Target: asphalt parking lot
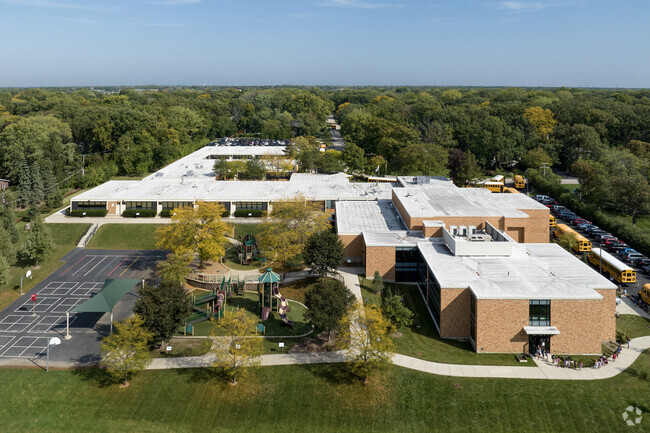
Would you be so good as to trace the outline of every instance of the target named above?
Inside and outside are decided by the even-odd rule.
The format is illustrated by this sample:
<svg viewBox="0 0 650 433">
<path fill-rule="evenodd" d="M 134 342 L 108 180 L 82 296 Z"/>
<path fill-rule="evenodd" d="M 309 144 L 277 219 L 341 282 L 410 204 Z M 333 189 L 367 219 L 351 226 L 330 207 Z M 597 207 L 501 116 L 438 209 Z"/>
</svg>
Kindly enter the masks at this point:
<svg viewBox="0 0 650 433">
<path fill-rule="evenodd" d="M 145 279 L 151 275 L 157 262 L 164 259 L 166 253 L 161 251 L 103 250 L 89 250 L 77 248 L 62 259 L 63 263 L 58 269 L 0 313 L 0 364 L 6 364 L 19 359 L 41 364 L 44 358 L 48 339 L 59 336 L 63 344 L 50 350 L 50 364 L 56 366 L 57 362 L 71 362 L 86 364 L 98 361 L 99 341 L 110 331 L 109 314 L 93 313 L 70 314 L 69 322 L 71 339 L 65 341 L 66 327 L 66 313 L 100 291 L 106 279 Z M 137 297 L 138 283 L 113 309 L 115 322 L 129 316 Z M 30 299 L 36 293 L 36 302 Z"/>
</svg>

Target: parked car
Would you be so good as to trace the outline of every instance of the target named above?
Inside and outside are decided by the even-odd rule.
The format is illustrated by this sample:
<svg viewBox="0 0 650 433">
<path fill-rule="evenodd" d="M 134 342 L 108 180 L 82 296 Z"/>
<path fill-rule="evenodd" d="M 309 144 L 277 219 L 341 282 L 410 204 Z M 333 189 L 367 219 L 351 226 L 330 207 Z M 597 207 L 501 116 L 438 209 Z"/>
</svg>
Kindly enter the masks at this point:
<svg viewBox="0 0 650 433">
<path fill-rule="evenodd" d="M 608 238 L 601 240 L 601 246 L 606 247 L 612 246 L 612 245 L 616 243 L 625 244 L 621 242 L 621 241 L 614 237 L 610 237 L 612 238 Z"/>
<path fill-rule="evenodd" d="M 572 224 L 578 226 L 576 225 L 583 224 L 591 224 L 591 221 L 590 221 L 579 217 L 571 221 Z"/>
<path fill-rule="evenodd" d="M 598 226 L 592 225 L 590 225 L 586 227 L 585 226 L 584 231 L 590 234 L 595 231 L 599 231 L 601 230 Z"/>
<path fill-rule="evenodd" d="M 559 214 L 560 218 L 567 220 L 572 220 L 578 217 L 577 216 L 574 212 L 568 211 L 566 212 L 560 212 Z"/>
<path fill-rule="evenodd" d="M 630 247 L 623 249 L 618 252 L 618 255 L 624 258 L 630 254 L 634 254 L 635 253 L 640 254 L 639 252 Z"/>
<path fill-rule="evenodd" d="M 590 223 L 582 223 L 577 225 L 577 228 L 584 231 L 589 227 L 597 227 Z"/>
<path fill-rule="evenodd" d="M 650 265 L 647 265 L 643 267 L 643 271 L 647 274 L 650 274 Z"/>
<path fill-rule="evenodd" d="M 556 204 L 551 206 L 551 210 L 555 213 L 558 213 L 563 210 L 567 210 L 567 208 L 561 205 Z"/>
<path fill-rule="evenodd" d="M 592 235 L 597 241 L 601 242 L 606 239 L 609 238 L 615 238 L 614 236 L 607 232 L 595 232 L 597 233 L 592 233 Z"/>
<path fill-rule="evenodd" d="M 551 197 L 546 195 L 535 195 L 535 200 L 540 201 L 540 202 L 544 200 L 550 201 L 554 201 L 556 200 Z"/>
<path fill-rule="evenodd" d="M 623 254 L 623 259 L 628 262 L 633 264 L 635 260 L 637 260 L 645 258 L 646 257 L 642 254 L 638 252 L 627 252 Z"/>
<path fill-rule="evenodd" d="M 644 268 L 649 265 L 650 265 L 650 259 L 644 256 L 642 258 L 638 258 L 633 260 L 632 263 L 635 266 L 640 268 Z"/>
</svg>

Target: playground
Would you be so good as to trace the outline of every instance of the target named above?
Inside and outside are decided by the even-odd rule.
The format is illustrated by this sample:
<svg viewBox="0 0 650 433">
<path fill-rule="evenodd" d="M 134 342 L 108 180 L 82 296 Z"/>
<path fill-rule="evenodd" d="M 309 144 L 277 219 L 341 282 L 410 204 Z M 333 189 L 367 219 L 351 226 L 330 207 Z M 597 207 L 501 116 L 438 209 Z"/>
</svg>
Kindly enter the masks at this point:
<svg viewBox="0 0 650 433">
<path fill-rule="evenodd" d="M 228 268 L 238 270 L 243 270 L 258 269 L 267 266 L 267 260 L 260 251 L 258 243 L 254 233 L 247 233 L 237 238 L 238 244 L 231 247 L 227 250 L 224 259 L 224 263 Z"/>
<path fill-rule="evenodd" d="M 312 328 L 304 316 L 306 308 L 303 304 L 283 297 L 281 293 L 280 276 L 269 268 L 256 279 L 240 280 L 231 276 L 214 276 L 211 281 L 202 284 L 203 288 L 196 288 L 190 293 L 193 312 L 187 318 L 184 326 L 179 329 L 178 335 L 208 336 L 215 332 L 219 335 L 219 319 L 225 315 L 237 309 L 243 309 L 249 314 L 258 318 L 257 332 L 262 337 L 298 337 L 310 333 Z"/>
</svg>

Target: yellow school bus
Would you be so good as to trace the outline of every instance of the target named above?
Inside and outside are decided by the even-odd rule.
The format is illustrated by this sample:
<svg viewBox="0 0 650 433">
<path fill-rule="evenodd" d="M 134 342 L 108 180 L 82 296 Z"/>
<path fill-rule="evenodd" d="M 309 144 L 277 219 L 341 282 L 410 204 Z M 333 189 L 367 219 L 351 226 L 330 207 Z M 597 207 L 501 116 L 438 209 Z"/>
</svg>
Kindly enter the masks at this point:
<svg viewBox="0 0 650 433">
<path fill-rule="evenodd" d="M 549 218 L 549 226 L 550 228 L 554 228 L 557 227 L 557 218 L 552 215 L 550 215 Z"/>
<path fill-rule="evenodd" d="M 526 188 L 525 187 L 525 181 L 522 175 L 516 175 L 515 174 L 514 179 L 515 188 L 520 189 Z"/>
<path fill-rule="evenodd" d="M 589 262 L 607 272 L 613 279 L 619 283 L 636 283 L 636 271 L 607 252 L 602 250 L 599 248 L 592 248 L 588 255 Z"/>
<path fill-rule="evenodd" d="M 565 235 L 574 236 L 577 242 L 572 248 L 577 252 L 589 252 L 591 249 L 591 242 L 586 238 L 564 224 L 557 224 L 554 230 L 554 235 L 556 238 L 560 238 Z"/>
</svg>

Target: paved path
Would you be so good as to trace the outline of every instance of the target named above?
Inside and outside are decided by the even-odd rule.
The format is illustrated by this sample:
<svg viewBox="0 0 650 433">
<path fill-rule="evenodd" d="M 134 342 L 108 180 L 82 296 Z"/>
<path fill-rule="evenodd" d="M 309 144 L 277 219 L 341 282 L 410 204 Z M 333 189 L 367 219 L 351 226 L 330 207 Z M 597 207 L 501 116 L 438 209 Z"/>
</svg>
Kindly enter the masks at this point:
<svg viewBox="0 0 650 433">
<path fill-rule="evenodd" d="M 621 299 L 621 303 L 617 305 L 616 310 L 619 314 L 637 315 L 645 318 L 650 320 L 650 315 L 642 309 L 633 303 L 628 297 L 622 296 Z"/>
</svg>

